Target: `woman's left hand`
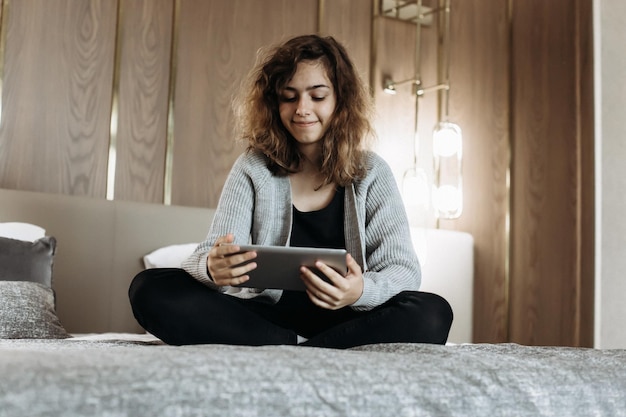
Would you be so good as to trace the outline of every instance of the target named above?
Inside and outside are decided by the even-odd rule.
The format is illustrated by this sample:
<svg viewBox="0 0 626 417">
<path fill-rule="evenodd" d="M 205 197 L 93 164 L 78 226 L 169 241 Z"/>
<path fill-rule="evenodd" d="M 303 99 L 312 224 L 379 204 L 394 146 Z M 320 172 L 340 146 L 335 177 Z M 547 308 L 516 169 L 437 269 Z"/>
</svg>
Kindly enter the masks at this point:
<svg viewBox="0 0 626 417">
<path fill-rule="evenodd" d="M 363 291 L 363 276 L 361 268 L 351 255 L 346 254 L 347 275 L 343 276 L 332 268 L 322 262 L 318 262 L 314 265 L 319 271 L 327 277 L 330 283 L 324 280 L 306 267 L 301 267 L 301 276 L 306 287 L 306 291 L 311 301 L 316 305 L 320 307 L 332 310 L 336 310 L 352 304 L 359 299 Z"/>
</svg>

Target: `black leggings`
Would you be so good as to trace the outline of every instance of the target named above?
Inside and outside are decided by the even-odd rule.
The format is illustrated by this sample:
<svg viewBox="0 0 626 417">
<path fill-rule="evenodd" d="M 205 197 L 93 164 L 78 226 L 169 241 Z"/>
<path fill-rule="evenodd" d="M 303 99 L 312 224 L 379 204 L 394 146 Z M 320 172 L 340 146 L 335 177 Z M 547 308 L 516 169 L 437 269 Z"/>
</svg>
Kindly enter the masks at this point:
<svg viewBox="0 0 626 417">
<path fill-rule="evenodd" d="M 135 318 L 143 328 L 168 344 L 176 345 L 199 344 L 270 345 L 282 344 L 291 345 L 297 344 L 297 335 L 309 339 L 301 345 L 336 348 L 343 348 L 376 343 L 422 343 L 445 344 L 453 318 L 452 309 L 446 300 L 435 294 L 413 291 L 402 292 L 371 311 L 355 311 L 349 307 L 336 310 L 328 310 L 315 306 L 304 292 L 285 291 L 276 305 L 255 298 L 243 299 L 221 293 L 205 286 L 181 269 L 164 268 L 144 270 L 135 277 L 129 289 L 129 296 Z"/>
</svg>

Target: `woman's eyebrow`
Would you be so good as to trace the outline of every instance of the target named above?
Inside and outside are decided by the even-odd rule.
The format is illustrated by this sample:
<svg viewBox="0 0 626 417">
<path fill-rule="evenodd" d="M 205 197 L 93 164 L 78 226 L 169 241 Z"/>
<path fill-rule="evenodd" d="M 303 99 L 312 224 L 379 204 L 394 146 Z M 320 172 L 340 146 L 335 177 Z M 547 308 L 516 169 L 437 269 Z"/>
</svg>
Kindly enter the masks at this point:
<svg viewBox="0 0 626 417">
<path fill-rule="evenodd" d="M 316 90 L 314 89 L 322 88 L 326 88 L 330 89 L 330 86 L 324 84 L 320 84 L 318 85 L 314 85 L 306 88 L 305 91 Z M 293 87 L 287 86 L 286 85 L 285 90 L 293 91 L 297 91 L 297 89 Z"/>
<path fill-rule="evenodd" d="M 329 88 L 331 87 L 324 84 L 318 84 L 320 85 L 315 85 L 311 87 L 307 88 L 307 90 L 311 90 L 321 88 Z"/>
</svg>

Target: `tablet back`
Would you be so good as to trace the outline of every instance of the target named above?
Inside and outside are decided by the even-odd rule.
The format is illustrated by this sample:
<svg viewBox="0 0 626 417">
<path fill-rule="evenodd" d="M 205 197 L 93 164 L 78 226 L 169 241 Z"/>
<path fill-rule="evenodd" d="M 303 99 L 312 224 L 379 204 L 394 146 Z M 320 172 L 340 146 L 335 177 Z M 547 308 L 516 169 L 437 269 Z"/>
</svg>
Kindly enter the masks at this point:
<svg viewBox="0 0 626 417">
<path fill-rule="evenodd" d="M 276 289 L 304 291 L 306 287 L 300 277 L 300 266 L 307 266 L 322 278 L 327 278 L 314 267 L 316 261 L 322 261 L 343 275 L 347 272 L 346 259 L 346 250 L 342 249 L 311 248 L 255 245 L 239 245 L 243 251 L 257 251 L 257 257 L 252 261 L 257 263 L 257 268 L 249 272 L 250 280 L 240 286 L 264 289 L 268 288 Z"/>
</svg>

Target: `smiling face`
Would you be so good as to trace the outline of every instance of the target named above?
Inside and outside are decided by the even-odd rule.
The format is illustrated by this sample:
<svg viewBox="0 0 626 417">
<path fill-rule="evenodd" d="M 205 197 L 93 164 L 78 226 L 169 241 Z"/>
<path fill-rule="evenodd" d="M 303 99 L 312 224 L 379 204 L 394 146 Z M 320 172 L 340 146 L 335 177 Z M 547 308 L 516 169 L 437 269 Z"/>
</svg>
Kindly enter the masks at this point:
<svg viewBox="0 0 626 417">
<path fill-rule="evenodd" d="M 302 151 L 318 143 L 326 131 L 332 118 L 336 105 L 336 99 L 334 89 L 327 75 L 324 65 L 318 61 L 303 61 L 298 64 L 295 74 L 280 93 L 279 110 L 281 120 L 284 126 L 297 141 Z"/>
</svg>

